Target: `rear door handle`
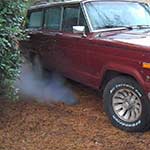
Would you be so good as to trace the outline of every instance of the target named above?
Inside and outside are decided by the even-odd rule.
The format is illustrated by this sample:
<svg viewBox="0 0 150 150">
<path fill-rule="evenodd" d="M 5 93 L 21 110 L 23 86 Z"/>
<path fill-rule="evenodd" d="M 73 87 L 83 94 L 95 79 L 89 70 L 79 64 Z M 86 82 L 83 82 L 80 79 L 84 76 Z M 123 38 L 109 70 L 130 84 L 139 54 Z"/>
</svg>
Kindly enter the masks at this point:
<svg viewBox="0 0 150 150">
<path fill-rule="evenodd" d="M 52 32 L 43 32 L 44 35 L 51 36 L 55 37 L 57 34 L 58 33 Z"/>
<path fill-rule="evenodd" d="M 52 42 L 54 42 L 54 44 L 58 41 L 56 39 L 52 39 Z"/>
<path fill-rule="evenodd" d="M 56 33 L 57 36 L 62 36 L 64 34 L 62 33 Z"/>
</svg>

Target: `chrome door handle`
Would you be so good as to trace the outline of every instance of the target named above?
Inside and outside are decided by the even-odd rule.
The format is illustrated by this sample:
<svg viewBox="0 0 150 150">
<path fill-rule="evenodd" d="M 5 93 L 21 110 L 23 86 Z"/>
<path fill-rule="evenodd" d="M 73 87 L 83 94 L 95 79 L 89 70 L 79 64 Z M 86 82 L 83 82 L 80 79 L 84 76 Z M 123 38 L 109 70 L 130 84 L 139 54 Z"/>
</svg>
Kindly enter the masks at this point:
<svg viewBox="0 0 150 150">
<path fill-rule="evenodd" d="M 56 35 L 62 36 L 64 34 L 62 33 L 57 33 Z"/>
</svg>

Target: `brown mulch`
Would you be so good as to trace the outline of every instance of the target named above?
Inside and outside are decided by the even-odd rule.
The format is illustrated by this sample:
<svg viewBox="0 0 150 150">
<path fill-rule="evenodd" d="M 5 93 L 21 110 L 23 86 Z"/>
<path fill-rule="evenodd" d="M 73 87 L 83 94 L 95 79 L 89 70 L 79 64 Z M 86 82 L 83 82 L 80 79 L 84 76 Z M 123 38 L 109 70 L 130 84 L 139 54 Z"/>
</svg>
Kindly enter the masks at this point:
<svg viewBox="0 0 150 150">
<path fill-rule="evenodd" d="M 77 96 L 81 103 L 75 106 L 70 106 L 62 104 L 45 104 L 37 102 L 33 100 L 24 100 L 17 102 L 10 102 L 5 100 L 0 100 L 0 150 L 146 150 L 150 149 L 150 132 L 140 133 L 127 133 L 113 127 L 106 116 L 103 110 L 102 105 L 102 101 L 99 96 L 96 92 L 92 90 L 75 83 L 71 83 L 73 90 Z"/>
</svg>

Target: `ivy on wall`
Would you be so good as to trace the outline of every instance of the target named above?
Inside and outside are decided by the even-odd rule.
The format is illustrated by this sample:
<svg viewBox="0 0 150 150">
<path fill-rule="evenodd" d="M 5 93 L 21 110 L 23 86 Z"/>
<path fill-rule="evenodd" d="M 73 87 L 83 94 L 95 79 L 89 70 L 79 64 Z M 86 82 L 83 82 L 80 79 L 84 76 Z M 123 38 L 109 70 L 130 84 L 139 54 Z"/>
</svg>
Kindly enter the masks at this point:
<svg viewBox="0 0 150 150">
<path fill-rule="evenodd" d="M 17 89 L 15 89 L 14 84 L 15 80 L 19 77 L 19 70 L 21 62 L 21 55 L 19 45 L 19 40 L 21 40 L 25 38 L 25 36 L 23 28 L 25 11 L 26 11 L 26 6 L 27 2 L 20 0 L 1 0 L 0 3 L 0 94 L 3 94 L 7 96 L 12 99 L 16 99 L 17 97 Z"/>
</svg>

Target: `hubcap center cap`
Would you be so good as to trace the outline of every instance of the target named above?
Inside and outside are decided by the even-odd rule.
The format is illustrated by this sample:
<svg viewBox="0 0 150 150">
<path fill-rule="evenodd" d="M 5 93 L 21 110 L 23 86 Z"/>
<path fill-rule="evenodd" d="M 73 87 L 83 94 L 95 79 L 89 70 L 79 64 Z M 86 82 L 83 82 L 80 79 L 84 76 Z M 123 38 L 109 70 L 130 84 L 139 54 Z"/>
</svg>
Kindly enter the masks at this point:
<svg viewBox="0 0 150 150">
<path fill-rule="evenodd" d="M 124 106 L 126 109 L 130 109 L 133 105 L 131 101 L 131 99 L 128 95 L 128 97 L 126 97 L 124 101 L 126 102 L 124 102 Z"/>
<path fill-rule="evenodd" d="M 127 110 L 129 110 L 133 108 L 133 104 L 129 103 L 130 102 L 125 102 L 124 104 L 124 108 Z"/>
</svg>

